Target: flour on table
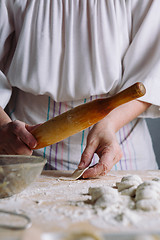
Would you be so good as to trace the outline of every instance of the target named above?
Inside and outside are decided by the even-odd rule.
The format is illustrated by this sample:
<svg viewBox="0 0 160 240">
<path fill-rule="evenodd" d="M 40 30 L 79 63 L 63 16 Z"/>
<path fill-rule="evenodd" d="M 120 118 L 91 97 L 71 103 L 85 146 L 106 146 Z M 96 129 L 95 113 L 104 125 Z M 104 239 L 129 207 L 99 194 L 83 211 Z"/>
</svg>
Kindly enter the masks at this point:
<svg viewBox="0 0 160 240">
<path fill-rule="evenodd" d="M 157 236 L 148 235 L 144 234 L 146 235 L 142 235 L 135 237 L 135 239 L 133 240 L 159 240 L 159 237 Z"/>
<path fill-rule="evenodd" d="M 155 181 L 160 182 L 160 177 L 155 177 L 157 178 L 153 178 L 152 181 Z"/>
<path fill-rule="evenodd" d="M 32 222 L 37 224 L 37 220 L 38 218 L 41 226 L 45 226 L 47 230 L 49 225 L 52 229 L 54 222 L 55 228 L 66 229 L 71 223 L 76 224 L 84 221 L 106 231 L 110 231 L 115 230 L 119 232 L 128 231 L 138 231 L 152 229 L 159 229 L 160 223 L 160 219 L 159 200 L 160 192 L 159 194 L 160 185 L 159 181 L 155 180 L 142 182 L 142 179 L 134 175 L 123 177 L 120 181 L 118 176 L 118 181 L 123 183 L 123 186 L 114 182 L 115 176 L 112 176 L 112 179 L 97 179 L 94 181 L 93 179 L 72 181 L 60 181 L 52 177 L 42 176 L 39 182 L 35 182 L 23 192 L 8 199 L 0 199 L 0 209 L 7 209 L 11 211 L 15 210 L 16 211 L 28 215 L 32 220 Z M 134 187 L 134 194 L 125 195 L 124 190 L 132 191 Z M 45 178 L 46 182 L 42 182 L 43 178 Z M 146 193 L 146 187 L 147 191 L 151 191 L 150 193 Z"/>
</svg>

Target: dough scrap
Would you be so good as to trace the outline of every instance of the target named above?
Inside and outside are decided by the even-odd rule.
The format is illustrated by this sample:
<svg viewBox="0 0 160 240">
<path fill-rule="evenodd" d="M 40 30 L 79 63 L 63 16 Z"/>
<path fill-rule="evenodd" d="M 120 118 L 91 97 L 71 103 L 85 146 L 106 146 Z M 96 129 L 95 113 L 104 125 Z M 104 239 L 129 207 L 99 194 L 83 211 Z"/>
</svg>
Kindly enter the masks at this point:
<svg viewBox="0 0 160 240">
<path fill-rule="evenodd" d="M 77 168 L 74 172 L 67 176 L 62 176 L 58 178 L 59 180 L 68 181 L 73 181 L 78 180 L 89 167 L 87 167 L 83 169 L 79 169 Z"/>
</svg>

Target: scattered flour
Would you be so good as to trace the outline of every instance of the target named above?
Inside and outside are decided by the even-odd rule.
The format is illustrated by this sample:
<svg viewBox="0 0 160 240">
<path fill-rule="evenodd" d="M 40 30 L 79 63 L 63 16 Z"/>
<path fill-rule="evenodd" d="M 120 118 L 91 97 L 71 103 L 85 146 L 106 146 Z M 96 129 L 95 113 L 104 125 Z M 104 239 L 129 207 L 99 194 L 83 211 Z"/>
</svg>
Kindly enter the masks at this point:
<svg viewBox="0 0 160 240">
<path fill-rule="evenodd" d="M 143 182 L 139 176 L 124 176 L 119 183 L 118 181 L 114 187 L 113 182 L 113 178 L 110 182 L 102 179 L 90 180 L 78 180 L 74 182 L 66 181 L 63 182 L 51 177 L 41 176 L 40 181 L 34 183 L 24 191 L 17 195 L 7 199 L 0 199 L 0 208 L 26 214 L 31 218 L 33 223 L 42 225 L 47 229 L 53 228 L 53 223 L 56 225 L 55 228 L 66 228 L 71 222 L 76 223 L 87 221 L 99 228 L 110 231 L 114 230 L 119 231 L 134 230 L 134 231 L 143 229 L 145 230 L 159 228 L 160 224 L 160 210 L 159 206 L 160 196 L 160 182 L 156 180 Z M 46 181 L 42 181 L 44 177 Z M 127 193 L 124 191 L 128 190 Z M 39 219 L 38 224 L 37 219 Z"/>
</svg>

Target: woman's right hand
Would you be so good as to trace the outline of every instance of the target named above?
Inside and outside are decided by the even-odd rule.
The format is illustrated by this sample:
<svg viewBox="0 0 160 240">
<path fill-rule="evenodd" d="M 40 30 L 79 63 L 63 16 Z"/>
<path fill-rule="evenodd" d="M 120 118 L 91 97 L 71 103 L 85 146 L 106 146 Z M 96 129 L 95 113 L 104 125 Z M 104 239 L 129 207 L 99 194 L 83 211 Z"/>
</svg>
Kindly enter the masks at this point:
<svg viewBox="0 0 160 240">
<path fill-rule="evenodd" d="M 32 150 L 37 144 L 37 142 L 33 135 L 30 132 L 30 131 L 37 126 L 29 126 L 25 124 L 25 123 L 18 120 L 15 120 L 0 126 L 0 154 L 15 155 L 32 155 Z"/>
</svg>

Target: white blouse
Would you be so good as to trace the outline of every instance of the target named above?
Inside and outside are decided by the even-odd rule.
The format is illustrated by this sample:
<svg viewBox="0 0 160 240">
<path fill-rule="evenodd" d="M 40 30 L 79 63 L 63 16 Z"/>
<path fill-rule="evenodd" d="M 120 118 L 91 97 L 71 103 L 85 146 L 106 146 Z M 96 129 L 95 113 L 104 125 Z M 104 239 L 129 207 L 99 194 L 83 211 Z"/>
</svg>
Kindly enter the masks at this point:
<svg viewBox="0 0 160 240">
<path fill-rule="evenodd" d="M 4 107 L 9 99 L 11 92 L 11 86 L 15 86 L 26 92 L 34 94 L 45 94 L 50 96 L 56 101 L 68 101 L 108 93 L 113 94 L 123 88 L 125 88 L 137 81 L 142 81 L 145 85 L 147 89 L 147 94 L 141 99 L 156 105 L 160 106 L 160 95 L 158 90 L 160 89 L 160 25 L 159 0 L 146 0 L 144 1 L 132 0 L 51 0 L 0 0 L 0 69 L 5 75 L 1 74 L 0 88 L 1 94 L 0 104 Z"/>
<path fill-rule="evenodd" d="M 0 105 L 5 108 L 14 92 L 16 87 L 17 106 L 15 111 L 15 100 L 10 102 L 10 114 L 14 118 L 20 119 L 30 124 L 34 124 L 42 122 L 68 109 L 86 101 L 91 100 L 100 96 L 110 96 L 138 81 L 144 82 L 147 92 L 140 100 L 153 104 L 142 116 L 159 117 L 160 96 L 159 92 L 160 86 L 160 25 L 159 0 L 147 0 L 143 1 L 135 0 L 0 0 Z M 54 114 L 50 115 L 48 110 L 53 104 Z M 55 109 L 55 106 L 58 102 L 62 108 Z"/>
</svg>

